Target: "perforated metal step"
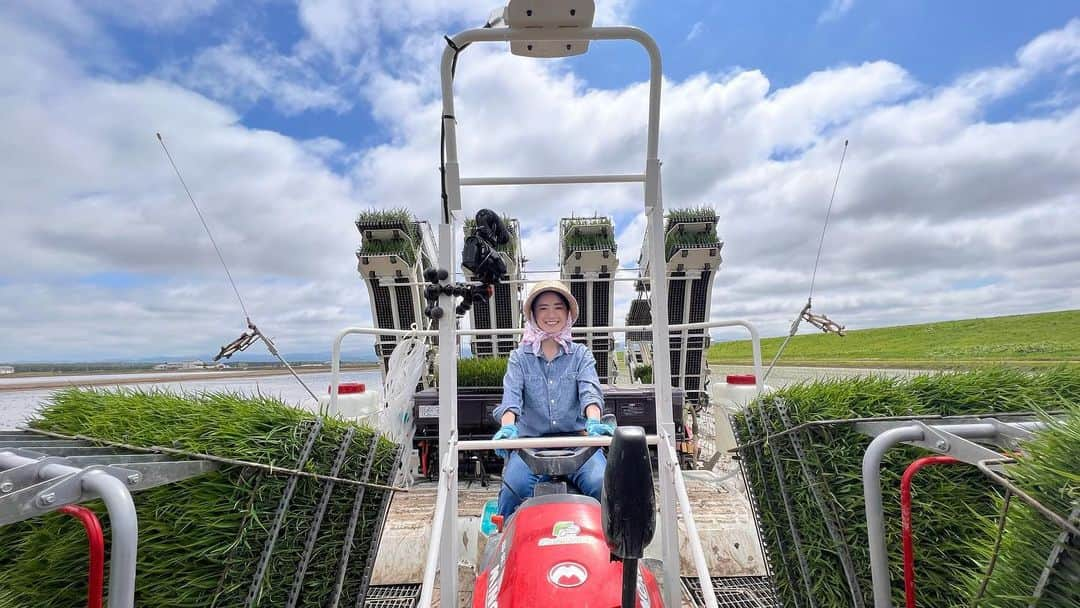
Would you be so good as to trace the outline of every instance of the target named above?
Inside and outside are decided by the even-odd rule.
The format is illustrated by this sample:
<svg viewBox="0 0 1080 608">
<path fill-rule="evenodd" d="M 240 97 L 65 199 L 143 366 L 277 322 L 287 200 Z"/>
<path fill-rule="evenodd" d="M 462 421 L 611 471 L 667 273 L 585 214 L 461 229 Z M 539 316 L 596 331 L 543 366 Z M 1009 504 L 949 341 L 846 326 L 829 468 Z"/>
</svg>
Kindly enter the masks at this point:
<svg viewBox="0 0 1080 608">
<path fill-rule="evenodd" d="M 413 608 L 419 599 L 421 588 L 421 584 L 402 584 L 400 585 L 378 585 L 369 587 L 363 603 L 363 608 Z"/>
<path fill-rule="evenodd" d="M 769 577 L 713 577 L 712 581 L 717 598 L 717 603 L 720 608 L 780 608 L 781 605 L 777 599 Z M 682 584 L 685 597 L 697 608 L 703 608 L 705 605 L 700 584 L 696 577 L 682 577 Z"/>
<path fill-rule="evenodd" d="M 780 608 L 780 604 L 776 598 L 769 577 L 713 577 L 719 608 Z M 413 608 L 418 600 L 421 592 L 421 585 L 416 584 L 370 586 L 363 603 L 364 608 Z M 696 577 L 682 577 L 683 595 L 693 607 L 705 607 L 699 582 Z"/>
</svg>

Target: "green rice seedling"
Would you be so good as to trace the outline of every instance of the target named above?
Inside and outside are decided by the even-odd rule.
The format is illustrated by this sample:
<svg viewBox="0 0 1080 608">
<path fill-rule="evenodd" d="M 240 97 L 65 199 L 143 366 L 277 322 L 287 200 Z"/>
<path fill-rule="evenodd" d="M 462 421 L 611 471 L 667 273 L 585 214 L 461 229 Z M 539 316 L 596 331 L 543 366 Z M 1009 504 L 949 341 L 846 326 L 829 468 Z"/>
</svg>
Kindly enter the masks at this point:
<svg viewBox="0 0 1080 608">
<path fill-rule="evenodd" d="M 140 529 L 135 605 L 168 607 L 243 606 L 289 478 L 231 465 L 199 477 L 134 494 Z M 70 389 L 54 394 L 30 425 L 45 430 L 149 447 L 159 445 L 287 468 L 295 466 L 315 420 L 313 415 L 268 397 L 245 397 L 229 393 L 179 394 L 159 391 Z M 0 585 L 0 606 L 16 608 L 73 606 L 85 602 L 85 539 L 80 526 L 69 518 L 53 514 L 0 529 Z M 272 552 L 256 606 L 283 606 L 291 588 L 317 504 L 326 485 L 320 480 L 300 477 Z M 336 577 L 344 529 L 351 514 L 356 486 L 335 485 L 304 582 L 300 606 L 323 606 Z M 388 484 L 398 448 L 366 427 L 355 427 L 340 477 L 359 480 L 373 452 L 370 482 Z M 386 495 L 385 491 L 366 487 L 346 585 L 359 590 Z M 303 470 L 327 475 L 351 425 L 336 419 L 325 419 Z M 103 521 L 107 538 L 109 534 L 107 518 L 101 504 L 89 503 Z"/>
<path fill-rule="evenodd" d="M 807 607 L 808 587 L 818 606 L 853 606 L 852 592 L 845 577 L 841 554 L 848 554 L 865 605 L 872 605 L 868 543 L 863 499 L 861 461 L 870 439 L 846 423 L 812 427 L 778 437 L 771 436 L 801 423 L 882 416 L 965 415 L 1022 412 L 1080 401 L 1080 369 L 1063 367 L 1034 375 L 1001 367 L 965 373 L 931 375 L 904 380 L 875 377 L 824 381 L 790 386 L 769 395 L 735 416 L 733 424 L 741 445 L 766 437 L 766 442 L 740 450 L 744 469 L 760 519 L 763 538 L 784 606 Z M 913 490 L 919 605 L 939 607 L 967 606 L 970 599 L 967 581 L 985 567 L 970 544 L 992 542 L 985 523 L 996 516 L 1001 493 L 972 467 L 931 467 L 920 472 Z M 903 604 L 899 485 L 904 468 L 929 451 L 912 447 L 898 447 L 886 452 L 881 471 L 884 509 L 895 605 Z M 839 533 L 839 543 L 830 535 L 825 518 L 835 519 Z M 823 510 L 808 487 L 813 482 L 826 503 Z M 799 562 L 799 547 L 807 565 L 805 577 Z M 788 498 L 785 503 L 779 486 L 781 478 Z M 795 450 L 796 440 L 802 449 L 803 460 Z M 799 533 L 798 542 L 791 534 L 792 527 Z M 804 477 L 804 464 L 811 477 Z"/>
<path fill-rule="evenodd" d="M 651 384 L 652 380 L 653 370 L 651 365 L 638 365 L 633 368 L 633 374 L 636 379 L 645 384 Z"/>
<path fill-rule="evenodd" d="M 719 247 L 719 241 L 714 230 L 713 233 L 703 232 L 673 232 L 668 234 L 665 238 L 665 246 L 667 259 L 671 259 L 679 250 L 683 249 L 709 247 Z"/>
<path fill-rule="evenodd" d="M 411 238 L 415 239 L 418 235 L 413 216 L 406 207 L 387 209 L 373 209 L 359 213 L 355 223 L 359 231 L 397 228 L 403 231 Z"/>
<path fill-rule="evenodd" d="M 487 357 L 483 358 L 477 358 L 459 359 L 458 364 L 458 387 L 501 387 L 506 373 L 508 358 L 504 357 Z"/>
<path fill-rule="evenodd" d="M 714 246 L 719 246 L 719 238 L 716 227 L 717 221 L 715 211 L 707 207 L 702 208 L 676 209 L 671 211 L 667 214 L 665 226 L 665 245 L 666 257 L 670 260 L 675 253 L 681 249 Z M 680 225 L 687 223 L 709 223 L 708 228 L 704 231 L 684 231 Z"/>
<path fill-rule="evenodd" d="M 717 219 L 715 210 L 711 207 L 704 206 L 696 208 L 682 208 L 669 210 L 666 215 L 665 228 L 665 232 L 669 231 L 676 225 L 680 223 L 703 222 L 711 222 L 715 226 Z"/>
<path fill-rule="evenodd" d="M 617 246 L 614 235 L 614 229 L 610 219 L 605 217 L 595 218 L 563 218 L 561 222 L 563 254 L 564 261 L 573 253 L 579 251 L 604 250 L 617 251 Z M 586 230 L 578 228 L 590 227 Z M 600 227 L 598 231 L 592 227 Z"/>
<path fill-rule="evenodd" d="M 371 210 L 360 213 L 356 221 L 356 226 L 363 236 L 362 243 L 359 254 L 363 256 L 396 255 L 409 265 L 415 264 L 419 238 L 419 233 L 411 213 L 405 207 L 385 210 Z M 393 238 L 377 238 L 371 235 L 369 231 L 395 229 L 401 231 L 401 235 Z"/>
<path fill-rule="evenodd" d="M 395 255 L 399 257 L 407 264 L 411 266 L 415 263 L 416 256 L 415 247 L 412 242 L 405 239 L 392 239 L 383 240 L 373 239 L 365 239 L 360 250 L 360 254 L 364 256 Z"/>
<path fill-rule="evenodd" d="M 1014 497 L 1009 506 L 994 568 L 969 577 L 968 589 L 975 601 L 973 605 L 980 608 L 1069 608 L 1080 606 L 1080 539 L 1064 537 L 1064 531 L 1036 510 Z M 1080 518 L 1080 403 L 1062 401 L 1059 407 L 1069 413 L 1062 419 L 1047 419 L 1048 427 L 1026 442 L 1015 464 L 1007 465 L 1005 473 L 1021 489 L 1050 509 L 1076 525 Z M 994 557 L 996 543 L 972 543 L 971 549 L 982 564 L 989 564 Z M 1035 593 L 1056 545 L 1059 551 L 1036 601 Z M 987 518 L 983 521 L 987 535 L 996 539 L 998 522 Z M 998 508 L 1003 509 L 1005 503 L 1003 499 L 995 501 Z"/>
</svg>

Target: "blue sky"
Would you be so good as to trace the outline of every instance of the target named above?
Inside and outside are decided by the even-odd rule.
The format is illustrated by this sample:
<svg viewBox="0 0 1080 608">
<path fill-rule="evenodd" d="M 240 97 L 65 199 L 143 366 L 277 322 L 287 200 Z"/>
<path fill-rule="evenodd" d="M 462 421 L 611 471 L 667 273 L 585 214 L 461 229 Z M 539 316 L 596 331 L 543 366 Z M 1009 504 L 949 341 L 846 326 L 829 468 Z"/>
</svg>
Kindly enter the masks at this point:
<svg viewBox="0 0 1080 608">
<path fill-rule="evenodd" d="M 8 220 L 0 253 L 10 262 L 0 274 L 1 361 L 137 356 L 153 352 L 205 354 L 236 332 L 236 306 L 215 258 L 152 135 L 163 131 L 262 325 L 274 327 L 285 350 L 317 352 L 342 325 L 369 323 L 367 296 L 350 257 L 359 241 L 348 220 L 363 208 L 406 205 L 423 218 L 435 219 L 438 110 L 435 63 L 443 34 L 482 22 L 492 7 L 482 2 L 279 0 L 249 3 L 188 0 L 147 4 L 132 0 L 92 6 L 60 1 L 0 8 L 0 123 L 11 136 L 0 152 L 10 190 L 0 201 Z M 1065 220 L 1077 206 L 1080 76 L 1080 19 L 1074 3 L 944 2 L 651 2 L 619 0 L 598 4 L 598 22 L 636 24 L 654 35 L 664 52 L 666 84 L 661 140 L 667 206 L 712 205 L 721 215 L 727 265 L 717 279 L 712 316 L 749 318 L 770 334 L 782 333 L 802 302 L 825 204 L 844 138 L 852 140 L 815 301 L 853 328 L 1080 307 L 1080 232 Z M 525 62 L 494 48 L 470 48 L 459 71 L 459 116 L 465 173 L 555 173 L 582 168 L 624 170 L 639 166 L 646 64 L 642 52 L 626 43 L 594 43 L 589 54 L 569 60 Z M 466 205 L 501 205 L 522 217 L 528 256 L 549 268 L 558 208 L 608 214 L 616 219 L 623 267 L 634 267 L 643 224 L 635 190 L 605 190 L 477 193 Z"/>
<path fill-rule="evenodd" d="M 767 74 L 773 87 L 788 87 L 821 68 L 885 59 L 900 65 L 926 86 L 938 86 L 979 67 L 1007 61 L 1023 43 L 1079 14 L 1072 2 L 1038 2 L 1020 6 L 1015 3 L 967 1 L 947 2 L 889 0 L 880 2 L 837 2 L 846 8 L 829 17 L 829 2 L 728 2 L 680 0 L 677 11 L 667 2 L 638 2 L 627 13 L 630 22 L 649 31 L 663 47 L 666 77 L 680 80 L 701 72 L 724 73 L 738 68 L 759 70 Z M 296 6 L 284 1 L 231 4 L 177 26 L 146 29 L 119 22 L 106 22 L 106 28 L 131 65 L 129 76 L 152 74 L 166 66 L 185 62 L 201 50 L 228 42 L 241 29 L 277 53 L 286 54 L 306 36 L 298 21 Z M 359 149 L 385 141 L 388 132 L 371 116 L 370 108 L 362 99 L 347 109 L 317 109 L 300 113 L 283 113 L 268 99 L 238 106 L 245 126 L 276 131 L 300 139 L 332 137 Z M 619 88 L 642 79 L 646 69 L 632 43 L 596 44 L 588 55 L 565 63 L 592 88 Z M 1039 96 L 1037 92 L 1008 98 L 990 108 L 993 117 L 1003 120 L 1031 113 L 1030 103 Z M 463 18 L 446 20 L 448 33 L 476 24 Z M 330 60 L 313 62 L 312 68 L 340 74 Z M 388 47 L 402 44 L 401 37 L 390 34 L 383 43 Z"/>
</svg>

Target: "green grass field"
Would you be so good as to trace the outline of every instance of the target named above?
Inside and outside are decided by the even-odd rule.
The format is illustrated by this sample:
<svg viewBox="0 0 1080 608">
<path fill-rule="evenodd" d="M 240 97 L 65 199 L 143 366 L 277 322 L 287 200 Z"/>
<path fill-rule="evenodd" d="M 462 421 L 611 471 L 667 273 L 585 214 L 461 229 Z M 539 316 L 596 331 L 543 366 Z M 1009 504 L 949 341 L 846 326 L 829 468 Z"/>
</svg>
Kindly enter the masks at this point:
<svg viewBox="0 0 1080 608">
<path fill-rule="evenodd" d="M 841 366 L 961 367 L 1005 363 L 1037 367 L 1061 362 L 1080 363 L 1080 310 L 1066 311 L 848 331 L 845 337 L 821 333 L 809 334 L 813 327 L 803 323 L 802 333 L 790 341 L 777 365 L 825 364 Z M 751 359 L 748 340 L 713 344 L 709 350 L 707 359 L 712 363 L 749 363 Z M 766 364 L 772 359 L 784 337 L 762 339 L 762 356 Z"/>
</svg>

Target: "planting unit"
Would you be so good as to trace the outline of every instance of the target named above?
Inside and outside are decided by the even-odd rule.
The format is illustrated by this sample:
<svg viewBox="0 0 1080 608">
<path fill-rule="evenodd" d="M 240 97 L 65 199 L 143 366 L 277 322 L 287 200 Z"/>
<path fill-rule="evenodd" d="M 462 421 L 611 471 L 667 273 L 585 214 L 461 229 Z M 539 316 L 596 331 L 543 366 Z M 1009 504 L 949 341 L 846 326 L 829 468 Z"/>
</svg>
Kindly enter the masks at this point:
<svg viewBox="0 0 1080 608">
<path fill-rule="evenodd" d="M 667 312 L 670 324 L 703 323 L 710 317 L 712 287 L 721 262 L 720 252 L 724 244 L 717 235 L 717 218 L 712 208 L 673 210 L 667 215 L 664 226 L 664 258 L 666 262 L 665 273 L 668 284 Z M 688 329 L 672 333 L 670 339 L 670 364 L 672 385 L 686 390 L 687 402 L 698 408 L 707 403 L 708 364 L 704 355 L 709 345 L 709 338 L 705 329 Z M 649 248 L 650 240 L 647 236 L 639 258 L 639 272 L 642 280 L 637 283 L 640 292 L 646 292 L 653 272 Z"/>
<path fill-rule="evenodd" d="M 427 222 L 416 221 L 406 210 L 374 211 L 360 213 L 355 224 L 362 237 L 361 247 L 356 251 L 358 271 L 368 287 L 370 308 L 377 328 L 404 330 L 427 327 L 427 320 L 423 315 L 424 302 L 422 286 L 424 268 L 433 267 L 436 254 L 434 238 Z M 394 335 L 378 336 L 375 346 L 376 353 L 385 375 L 390 355 L 400 338 Z"/>
<path fill-rule="evenodd" d="M 612 326 L 614 297 L 614 274 L 619 265 L 612 221 L 606 217 L 581 218 L 572 217 L 560 219 L 560 270 L 562 280 L 568 283 L 572 294 L 578 300 L 580 316 L 573 328 L 606 327 Z M 616 380 L 613 361 L 614 351 L 614 341 L 611 332 L 587 333 L 575 332 L 575 342 L 587 345 L 593 353 L 601 383 L 612 383 Z"/>
</svg>

